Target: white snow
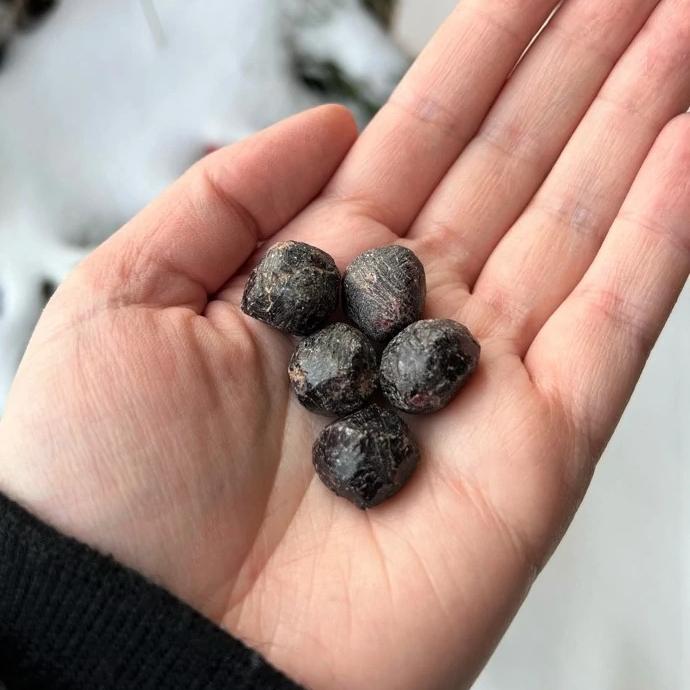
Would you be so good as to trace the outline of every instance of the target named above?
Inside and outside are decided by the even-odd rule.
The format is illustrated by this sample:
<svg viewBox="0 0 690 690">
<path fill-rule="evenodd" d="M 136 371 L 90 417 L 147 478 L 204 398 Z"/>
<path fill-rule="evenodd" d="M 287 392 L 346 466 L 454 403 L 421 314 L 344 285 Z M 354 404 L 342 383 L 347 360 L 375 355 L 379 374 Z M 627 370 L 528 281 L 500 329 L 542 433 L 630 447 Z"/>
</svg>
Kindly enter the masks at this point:
<svg viewBox="0 0 690 690">
<path fill-rule="evenodd" d="M 291 70 L 291 49 L 306 57 L 329 58 L 373 100 L 384 100 L 404 69 L 406 58 L 355 0 L 114 0 L 64 0 L 37 30 L 14 40 L 0 79 L 0 408 L 23 348 L 42 306 L 41 284 L 46 278 L 59 281 L 85 250 L 111 233 L 204 152 L 205 148 L 239 139 L 279 119 L 319 102 L 314 93 L 306 89 Z"/>
</svg>

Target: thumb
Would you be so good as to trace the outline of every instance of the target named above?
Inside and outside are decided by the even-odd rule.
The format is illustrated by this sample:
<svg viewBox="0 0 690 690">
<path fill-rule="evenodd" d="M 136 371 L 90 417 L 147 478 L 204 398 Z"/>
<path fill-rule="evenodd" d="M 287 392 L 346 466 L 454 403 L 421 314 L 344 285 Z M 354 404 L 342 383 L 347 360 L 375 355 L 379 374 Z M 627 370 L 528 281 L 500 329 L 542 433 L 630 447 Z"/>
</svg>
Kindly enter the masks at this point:
<svg viewBox="0 0 690 690">
<path fill-rule="evenodd" d="M 313 109 L 287 119 L 247 139 L 212 153 L 193 166 L 174 184 L 89 256 L 77 272 L 107 302 L 120 304 L 189 305 L 201 312 L 209 295 L 225 283 L 253 252 L 257 245 L 285 225 L 317 195 L 331 177 L 357 136 L 356 127 L 350 113 L 343 107 L 331 105 Z"/>
</svg>

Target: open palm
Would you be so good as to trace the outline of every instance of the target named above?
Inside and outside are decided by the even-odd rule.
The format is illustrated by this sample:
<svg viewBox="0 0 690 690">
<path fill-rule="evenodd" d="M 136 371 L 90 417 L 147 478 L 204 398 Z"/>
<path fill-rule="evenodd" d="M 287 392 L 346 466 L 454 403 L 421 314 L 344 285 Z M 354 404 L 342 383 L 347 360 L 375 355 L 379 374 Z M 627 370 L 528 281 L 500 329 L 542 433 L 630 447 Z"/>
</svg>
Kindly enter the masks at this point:
<svg viewBox="0 0 690 690">
<path fill-rule="evenodd" d="M 335 106 L 309 111 L 206 158 L 86 260 L 55 295 L 38 325 L 0 423 L 0 488 L 44 519 L 142 571 L 258 650 L 298 681 L 316 688 L 465 688 L 477 674 L 570 520 L 690 268 L 690 118 L 682 114 L 690 99 L 690 0 L 567 0 L 514 70 L 527 45 L 557 4 L 554 0 L 464 0 L 409 72 L 392 98 L 358 139 L 347 111 Z M 324 421 L 308 413 L 289 395 L 286 368 L 293 342 L 238 311 L 243 282 L 262 242 L 289 238 L 307 241 L 331 253 L 342 268 L 363 249 L 393 242 L 408 244 L 425 264 L 428 284 L 427 316 L 455 318 L 469 326 L 482 343 L 482 362 L 475 377 L 449 407 L 437 415 L 409 420 L 423 457 L 412 480 L 394 499 L 363 512 L 322 487 L 311 466 L 311 444 Z"/>
</svg>

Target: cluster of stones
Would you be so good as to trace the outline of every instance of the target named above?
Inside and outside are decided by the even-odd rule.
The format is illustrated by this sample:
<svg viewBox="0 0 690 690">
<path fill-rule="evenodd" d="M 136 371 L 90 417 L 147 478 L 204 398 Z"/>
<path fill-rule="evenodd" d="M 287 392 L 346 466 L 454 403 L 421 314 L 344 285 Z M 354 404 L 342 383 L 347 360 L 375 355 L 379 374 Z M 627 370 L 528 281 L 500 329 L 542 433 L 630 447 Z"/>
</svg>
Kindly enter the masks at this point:
<svg viewBox="0 0 690 690">
<path fill-rule="evenodd" d="M 399 244 L 365 251 L 350 264 L 342 278 L 332 257 L 316 247 L 291 241 L 274 244 L 249 276 L 240 308 L 247 314 L 291 335 L 305 336 L 297 345 L 288 365 L 289 380 L 299 403 L 316 414 L 340 417 L 322 430 L 313 447 L 313 462 L 317 474 L 328 488 L 362 508 L 371 508 L 395 494 L 408 481 L 421 455 L 406 423 L 393 411 L 373 402 L 378 390 L 393 409 L 410 414 L 429 414 L 446 407 L 477 367 L 481 347 L 465 326 L 447 319 L 421 320 L 426 294 L 425 271 L 416 254 Z M 344 312 L 350 322 L 325 325 L 338 306 L 341 292 Z"/>
</svg>

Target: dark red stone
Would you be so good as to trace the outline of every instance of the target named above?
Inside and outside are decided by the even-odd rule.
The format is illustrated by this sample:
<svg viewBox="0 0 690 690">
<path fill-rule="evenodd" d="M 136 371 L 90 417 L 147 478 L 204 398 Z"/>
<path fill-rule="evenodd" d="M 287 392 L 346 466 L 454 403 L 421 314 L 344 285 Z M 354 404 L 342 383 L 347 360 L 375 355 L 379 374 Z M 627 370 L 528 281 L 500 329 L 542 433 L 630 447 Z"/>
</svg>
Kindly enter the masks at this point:
<svg viewBox="0 0 690 690">
<path fill-rule="evenodd" d="M 313 462 L 317 473 L 324 484 L 336 494 L 349 500 L 362 509 L 371 508 L 397 493 L 404 485 L 412 474 L 420 458 L 420 452 L 407 427 L 397 414 L 373 404 L 325 427 L 313 446 Z"/>
<path fill-rule="evenodd" d="M 411 323 L 421 318 L 426 294 L 426 285 L 424 268 L 415 253 L 398 244 L 366 251 L 357 257 L 346 270 L 343 280 L 343 300 L 346 314 L 370 339 L 384 343 Z"/>
<path fill-rule="evenodd" d="M 412 414 L 423 414 L 438 411 L 448 404 L 477 367 L 480 354 L 480 345 L 465 326 L 451 320 L 423 320 L 412 324 L 396 336 L 388 345 L 382 354 L 380 370 L 380 386 L 385 397 L 396 409 Z"/>
<path fill-rule="evenodd" d="M 328 415 L 346 415 L 362 407 L 370 400 L 377 388 L 378 368 L 377 355 L 372 345 L 360 331 L 344 323 L 335 323 L 303 339 L 298 345 L 289 363 L 288 374 L 293 389 L 300 403 L 313 412 Z"/>
<path fill-rule="evenodd" d="M 246 283 L 241 305 L 243 312 L 280 330 L 295 335 L 308 335 L 320 328 L 337 307 L 340 287 L 340 274 L 334 261 L 328 254 L 317 248 L 301 242 L 288 241 L 279 243 L 270 248 L 258 265 L 253 269 Z"/>
</svg>

